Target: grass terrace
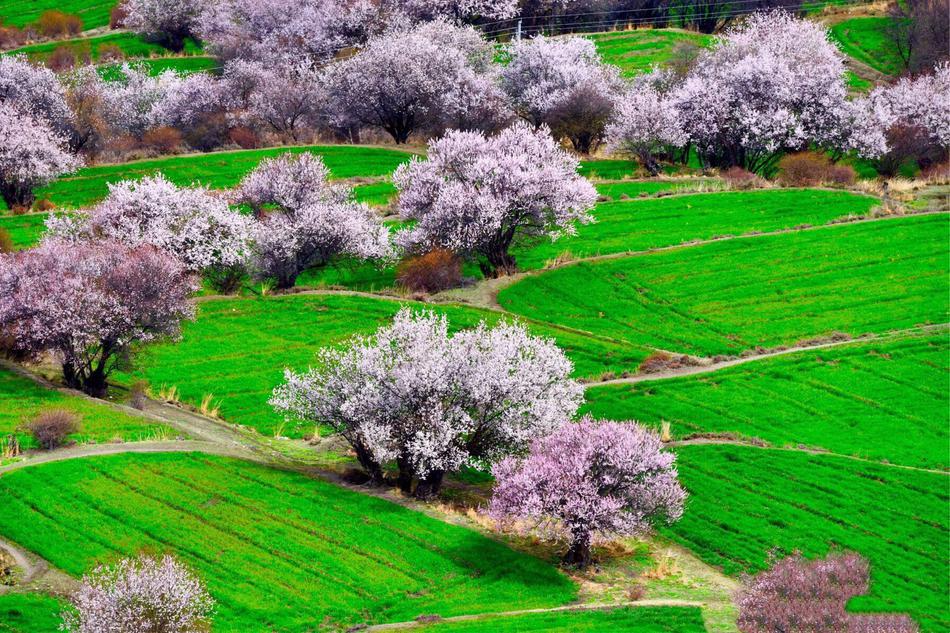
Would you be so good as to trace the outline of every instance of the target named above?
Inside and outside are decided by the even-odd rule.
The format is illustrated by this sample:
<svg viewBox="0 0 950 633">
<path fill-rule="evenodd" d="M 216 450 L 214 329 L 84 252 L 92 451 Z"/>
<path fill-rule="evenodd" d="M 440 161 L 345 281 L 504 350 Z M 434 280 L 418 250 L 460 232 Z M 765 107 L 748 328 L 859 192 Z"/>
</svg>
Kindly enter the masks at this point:
<svg viewBox="0 0 950 633">
<path fill-rule="evenodd" d="M 4 24 L 12 26 L 22 27 L 37 20 L 46 11 L 55 10 L 70 14 L 78 15 L 82 20 L 84 29 L 92 29 L 108 25 L 111 11 L 116 4 L 116 0 L 0 0 L 0 18 Z"/>
<path fill-rule="evenodd" d="M 4 54 L 24 54 L 33 62 L 43 62 L 57 49 L 64 47 L 80 52 L 87 52 L 94 62 L 99 61 L 103 47 L 117 47 L 131 63 L 142 58 L 157 57 L 172 54 L 169 50 L 159 44 L 147 41 L 137 34 L 128 32 L 113 32 L 105 35 L 64 40 L 56 40 L 29 45 L 10 51 Z M 188 56 L 201 54 L 202 48 L 200 44 L 190 38 L 185 41 L 185 46 L 182 54 Z"/>
<path fill-rule="evenodd" d="M 780 447 L 803 445 L 879 461 L 942 470 L 950 467 L 947 450 L 950 445 L 950 343 L 946 328 L 935 332 L 798 353 L 750 363 L 690 377 L 587 388 L 585 410 L 600 418 L 641 421 L 658 427 L 662 420 L 670 422 L 672 435 L 678 439 L 699 433 L 733 433 L 762 439 Z"/>
<path fill-rule="evenodd" d="M 11 238 L 14 248 L 18 250 L 30 247 L 37 243 L 45 228 L 44 223 L 49 214 L 43 213 L 32 213 L 21 215 L 0 215 L 0 227 L 8 232 Z"/>
<path fill-rule="evenodd" d="M 698 633 L 706 631 L 699 608 L 663 607 L 636 607 L 606 610 L 573 610 L 544 613 L 533 613 L 511 616 L 493 616 L 407 627 L 396 631 L 419 631 L 425 633 L 613 633 L 621 631 L 641 633 Z"/>
<path fill-rule="evenodd" d="M 645 28 L 634 30 L 585 35 L 595 43 L 598 52 L 604 61 L 620 68 L 624 76 L 629 77 L 650 71 L 654 65 L 662 65 L 669 62 L 676 54 L 678 48 L 690 45 L 698 47 L 708 47 L 715 38 L 711 36 L 679 29 L 661 29 Z"/>
<path fill-rule="evenodd" d="M 894 18 L 886 17 L 856 17 L 833 24 L 830 29 L 832 37 L 843 53 L 888 76 L 898 76 L 904 69 L 904 65 L 894 45 L 887 36 L 887 28 Z"/>
<path fill-rule="evenodd" d="M 60 615 L 64 604 L 55 598 L 41 594 L 29 593 L 1 593 L 0 598 L 0 633 L 54 633 L 58 631 L 61 622 Z"/>
<path fill-rule="evenodd" d="M 870 593 L 852 599 L 847 606 L 853 612 L 906 612 L 916 619 L 925 633 L 938 633 L 950 629 L 950 611 L 946 598 L 950 588 L 950 565 L 946 556 L 950 543 L 947 476 L 859 462 L 847 458 L 736 446 L 691 446 L 677 449 L 680 478 L 690 494 L 682 521 L 662 530 L 706 561 L 732 575 L 765 569 L 770 550 L 783 555 L 799 549 L 807 557 L 823 556 L 832 548 L 858 552 L 871 561 Z"/>
<path fill-rule="evenodd" d="M 15 471 L 0 477 L 0 491 L 7 507 L 0 515 L 0 534 L 41 555 L 62 570 L 78 577 L 96 563 L 142 552 L 172 552 L 200 574 L 218 603 L 214 631 L 262 630 L 301 631 L 318 622 L 327 627 L 410 620 L 421 614 L 451 615 L 559 606 L 575 598 L 575 587 L 555 567 L 467 529 L 448 524 L 382 500 L 299 474 L 240 461 L 193 454 L 142 454 L 64 461 Z"/>
<path fill-rule="evenodd" d="M 947 323 L 949 306 L 947 215 L 931 215 L 845 225 L 780 235 L 720 241 L 700 246 L 599 262 L 585 262 L 529 277 L 499 292 L 501 306 L 514 313 L 633 344 L 704 355 L 731 354 L 759 346 L 772 347 L 841 331 L 854 335 L 908 328 L 927 323 Z"/>
<path fill-rule="evenodd" d="M 150 76 L 158 75 L 167 70 L 171 70 L 181 75 L 187 75 L 199 72 L 211 72 L 220 69 L 220 63 L 216 58 L 198 55 L 191 56 L 163 57 L 136 60 L 135 63 L 144 67 Z M 120 78 L 119 70 L 121 66 L 113 64 L 100 67 L 99 71 L 101 76 L 107 81 L 114 81 Z"/>
</svg>

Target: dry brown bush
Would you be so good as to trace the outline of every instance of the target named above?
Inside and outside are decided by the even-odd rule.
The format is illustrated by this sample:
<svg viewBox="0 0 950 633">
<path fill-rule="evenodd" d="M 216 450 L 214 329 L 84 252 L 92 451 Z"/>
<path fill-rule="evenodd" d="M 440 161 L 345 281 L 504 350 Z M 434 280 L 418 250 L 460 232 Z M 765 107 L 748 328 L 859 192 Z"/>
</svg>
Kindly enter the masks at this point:
<svg viewBox="0 0 950 633">
<path fill-rule="evenodd" d="M 753 173 L 740 167 L 736 166 L 723 171 L 720 175 L 730 189 L 745 190 L 763 187 L 767 184 L 765 180 Z"/>
<path fill-rule="evenodd" d="M 14 251 L 14 247 L 11 236 L 8 230 L 4 228 L 0 227 L 0 254 L 7 253 L 11 253 Z"/>
<path fill-rule="evenodd" d="M 175 152 L 181 147 L 182 141 L 182 135 L 180 131 L 173 127 L 165 126 L 150 129 L 142 135 L 142 145 L 147 148 L 152 149 L 159 153 L 166 154 Z"/>
<path fill-rule="evenodd" d="M 397 280 L 400 285 L 413 292 L 424 292 L 428 293 L 437 292 L 458 286 L 461 282 L 461 262 L 455 254 L 445 249 L 435 249 L 425 254 L 405 260 L 397 267 Z"/>
<path fill-rule="evenodd" d="M 36 29 L 41 35 L 51 38 L 61 38 L 75 36 L 82 32 L 82 21 L 79 16 L 70 14 L 55 10 L 49 10 L 42 13 L 36 23 Z"/>
<path fill-rule="evenodd" d="M 62 409 L 51 409 L 41 412 L 25 425 L 28 431 L 42 448 L 49 450 L 61 446 L 69 435 L 78 431 L 79 425 L 79 419 L 73 412 Z"/>
<path fill-rule="evenodd" d="M 243 126 L 233 127 L 229 132 L 229 140 L 243 149 L 257 149 L 260 145 L 260 140 L 256 132 L 250 128 Z"/>
</svg>

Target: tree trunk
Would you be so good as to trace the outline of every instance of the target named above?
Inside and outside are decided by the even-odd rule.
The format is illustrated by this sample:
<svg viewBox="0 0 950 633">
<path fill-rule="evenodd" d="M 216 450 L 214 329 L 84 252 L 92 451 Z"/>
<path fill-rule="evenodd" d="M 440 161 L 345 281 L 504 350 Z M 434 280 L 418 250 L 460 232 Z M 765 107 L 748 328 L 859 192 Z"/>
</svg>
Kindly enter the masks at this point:
<svg viewBox="0 0 950 633">
<path fill-rule="evenodd" d="M 581 569 L 585 569 L 590 566 L 592 561 L 591 548 L 591 536 L 589 532 L 581 530 L 572 530 L 572 538 L 569 549 L 563 558 L 564 564 Z"/>
<path fill-rule="evenodd" d="M 353 443 L 353 447 L 360 465 L 370 478 L 369 484 L 375 486 L 381 486 L 384 480 L 382 469 L 378 462 L 374 459 L 366 448 L 358 443 Z"/>
<path fill-rule="evenodd" d="M 64 381 L 67 386 L 78 390 L 82 390 L 82 382 L 77 374 L 73 363 L 67 361 L 67 362 L 62 363 L 62 369 Z"/>
<path fill-rule="evenodd" d="M 107 391 L 107 383 L 105 373 L 102 369 L 98 368 L 91 372 L 82 382 L 82 390 L 87 394 L 93 397 L 100 398 L 105 398 Z"/>
<path fill-rule="evenodd" d="M 408 460 L 402 457 L 396 459 L 399 472 L 397 480 L 397 487 L 405 494 L 409 495 L 412 491 L 412 484 L 414 477 L 413 469 L 411 467 Z"/>
<path fill-rule="evenodd" d="M 502 251 L 487 252 L 485 255 L 486 262 L 480 262 L 479 266 L 483 274 L 487 278 L 496 278 L 514 274 L 517 270 L 517 266 L 515 257 L 509 254 L 506 249 Z"/>
<path fill-rule="evenodd" d="M 15 183 L 4 182 L 0 184 L 0 194 L 10 210 L 16 207 L 29 207 L 35 199 L 31 188 Z"/>
<path fill-rule="evenodd" d="M 639 158 L 641 165 L 649 172 L 651 176 L 657 176 L 660 172 L 660 166 L 650 151 L 644 151 L 640 153 Z"/>
<path fill-rule="evenodd" d="M 440 491 L 444 476 L 444 471 L 438 470 L 431 472 L 424 478 L 418 482 L 414 495 L 417 499 L 424 500 L 430 500 L 436 497 Z"/>
</svg>

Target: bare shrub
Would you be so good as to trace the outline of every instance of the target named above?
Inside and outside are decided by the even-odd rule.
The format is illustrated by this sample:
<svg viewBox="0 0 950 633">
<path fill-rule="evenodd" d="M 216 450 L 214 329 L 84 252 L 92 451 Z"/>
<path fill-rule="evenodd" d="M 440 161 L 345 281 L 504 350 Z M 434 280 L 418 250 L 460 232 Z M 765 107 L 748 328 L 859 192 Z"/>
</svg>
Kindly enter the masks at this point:
<svg viewBox="0 0 950 633">
<path fill-rule="evenodd" d="M 730 189 L 741 190 L 745 190 L 759 188 L 765 186 L 766 181 L 752 172 L 737 166 L 724 170 L 720 175 L 723 180 L 724 180 Z"/>
<path fill-rule="evenodd" d="M 48 10 L 43 12 L 36 22 L 36 29 L 41 35 L 51 38 L 61 38 L 75 36 L 82 32 L 82 21 L 79 16 L 65 13 L 57 10 Z"/>
<path fill-rule="evenodd" d="M 46 60 L 45 64 L 51 70 L 58 73 L 73 69 L 77 63 L 76 53 L 70 46 L 59 46 L 54 50 Z"/>
<path fill-rule="evenodd" d="M 11 235 L 7 229 L 0 227 L 0 253 L 10 253 L 14 252 L 14 247 Z"/>
<path fill-rule="evenodd" d="M 827 176 L 827 183 L 842 186 L 852 186 L 856 181 L 856 172 L 851 166 L 839 164 L 831 166 Z"/>
<path fill-rule="evenodd" d="M 128 15 L 128 10 L 125 2 L 121 1 L 111 10 L 109 24 L 110 29 L 124 28 L 124 21 Z"/>
<path fill-rule="evenodd" d="M 250 128 L 243 126 L 239 126 L 231 129 L 228 134 L 230 141 L 243 149 L 254 149 L 260 146 L 260 140 L 256 132 Z"/>
<path fill-rule="evenodd" d="M 62 409 L 50 409 L 41 412 L 26 425 L 28 431 L 43 449 L 50 450 L 62 446 L 68 436 L 79 431 L 79 419 L 73 412 Z"/>
<path fill-rule="evenodd" d="M 697 360 L 687 355 L 676 355 L 663 352 L 654 352 L 641 362 L 638 373 L 645 374 L 660 373 L 666 371 L 679 369 L 685 367 L 697 365 Z"/>
<path fill-rule="evenodd" d="M 119 46 L 114 44 L 104 44 L 99 49 L 99 62 L 117 62 L 125 59 L 125 54 Z"/>
<path fill-rule="evenodd" d="M 28 41 L 28 36 L 24 31 L 12 26 L 2 26 L 0 29 L 0 49 L 9 49 L 21 46 Z"/>
<path fill-rule="evenodd" d="M 404 287 L 414 292 L 437 292 L 458 286 L 461 282 L 461 263 L 458 257 L 450 251 L 445 249 L 435 249 L 423 255 L 402 261 L 397 270 L 397 281 Z"/>
<path fill-rule="evenodd" d="M 149 389 L 148 383 L 142 379 L 137 381 L 133 382 L 130 388 L 130 405 L 137 410 L 144 410 L 147 402 L 147 396 Z"/>
<path fill-rule="evenodd" d="M 823 154 L 805 151 L 787 155 L 778 162 L 779 174 L 778 179 L 783 185 L 797 187 L 814 186 L 827 181 L 833 165 L 829 157 Z"/>
<path fill-rule="evenodd" d="M 226 144 L 229 140 L 229 127 L 226 115 L 222 112 L 212 112 L 203 115 L 192 125 L 187 129 L 184 138 L 188 145 L 193 149 L 204 152 L 213 150 Z"/>
<path fill-rule="evenodd" d="M 920 178 L 931 184 L 944 184 L 950 181 L 950 161 L 945 161 L 938 163 L 934 163 L 921 171 Z"/>
<path fill-rule="evenodd" d="M 56 204 L 52 202 L 49 198 L 41 198 L 34 201 L 33 210 L 37 212 L 48 212 L 53 210 L 56 208 Z"/>
<path fill-rule="evenodd" d="M 167 126 L 163 126 L 149 130 L 142 135 L 142 143 L 143 146 L 163 154 L 173 153 L 181 147 L 182 143 L 182 135 L 180 131 L 175 128 Z"/>
</svg>

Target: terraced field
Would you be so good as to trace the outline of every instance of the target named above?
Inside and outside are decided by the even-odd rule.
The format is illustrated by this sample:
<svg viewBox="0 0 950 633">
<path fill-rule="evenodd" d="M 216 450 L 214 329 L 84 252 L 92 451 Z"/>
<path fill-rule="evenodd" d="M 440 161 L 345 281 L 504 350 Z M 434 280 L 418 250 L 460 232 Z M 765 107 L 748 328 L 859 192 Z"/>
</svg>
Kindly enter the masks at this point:
<svg viewBox="0 0 950 633">
<path fill-rule="evenodd" d="M 770 347 L 842 331 L 853 335 L 907 328 L 926 323 L 945 323 L 948 319 L 948 220 L 944 214 L 852 224 L 781 235 L 724 241 L 648 255 L 573 265 L 527 278 L 500 292 L 498 300 L 504 308 L 529 318 L 554 323 L 638 345 L 709 355 L 734 353 L 758 346 Z"/>
<path fill-rule="evenodd" d="M 10 236 L 15 249 L 21 249 L 29 247 L 38 242 L 41 235 L 45 228 L 44 223 L 48 215 L 39 213 L 15 216 L 11 215 L 0 216 L 0 227 L 8 232 Z"/>
<path fill-rule="evenodd" d="M 709 46 L 713 40 L 712 36 L 705 35 L 678 29 L 647 29 L 621 31 L 587 35 L 594 43 L 603 60 L 619 67 L 623 75 L 628 77 L 650 71 L 654 65 L 662 65 L 670 61 L 677 53 L 678 47 L 689 46 L 702 47 Z"/>
<path fill-rule="evenodd" d="M 950 467 L 947 448 L 950 444 L 950 344 L 946 328 L 937 332 L 805 352 L 755 362 L 695 376 L 625 385 L 595 386 L 588 388 L 586 410 L 598 417 L 617 420 L 635 419 L 658 426 L 661 420 L 669 422 L 675 439 L 699 433 L 731 433 L 758 438 L 779 446 L 807 445 L 836 453 L 905 465 L 944 470 Z"/>
<path fill-rule="evenodd" d="M 425 305 L 359 296 L 333 295 L 291 295 L 256 299 L 219 299 L 200 302 L 197 321 L 185 324 L 181 342 L 151 347 L 143 356 L 135 376 L 146 380 L 155 388 L 176 386 L 185 401 L 197 404 L 206 394 L 213 394 L 225 419 L 254 427 L 263 433 L 299 435 L 310 430 L 284 427 L 281 420 L 266 403 L 274 387 L 281 382 L 285 366 L 303 371 L 313 360 L 315 352 L 322 347 L 337 343 L 354 334 L 368 334 L 391 319 L 403 304 L 447 314 L 452 328 L 471 327 L 483 319 L 492 322 L 499 318 L 499 313 L 449 305 Z M 554 338 L 574 362 L 576 375 L 593 377 L 605 372 L 621 372 L 637 366 L 647 354 L 643 349 L 596 338 L 579 335 L 540 324 L 531 324 L 529 329 L 536 334 Z"/>
<path fill-rule="evenodd" d="M 332 146 L 301 146 L 196 154 L 97 166 L 84 168 L 37 191 L 37 199 L 47 199 L 58 206 L 78 208 L 98 201 L 108 193 L 108 183 L 150 175 L 160 171 L 170 180 L 180 185 L 199 183 L 212 188 L 229 188 L 234 186 L 263 159 L 285 153 L 313 152 L 321 155 L 334 178 L 379 177 L 387 176 L 412 155 L 408 152 L 387 148 L 336 145 Z"/>
<path fill-rule="evenodd" d="M 167 55 L 171 54 L 169 50 L 159 44 L 147 41 L 140 36 L 130 32 L 120 32 L 103 35 L 65 40 L 58 40 L 29 45 L 16 49 L 4 54 L 24 54 L 33 62 L 43 62 L 57 49 L 65 47 L 78 53 L 87 53 L 92 61 L 98 62 L 103 47 L 118 48 L 126 58 L 130 60 Z M 182 54 L 187 55 L 196 55 L 201 53 L 202 47 L 192 39 L 187 39 Z"/>
<path fill-rule="evenodd" d="M 695 446 L 678 448 L 680 476 L 690 494 L 683 520 L 663 532 L 698 554 L 702 559 L 731 573 L 760 570 L 766 566 L 768 552 L 789 553 L 797 549 L 807 556 L 823 556 L 831 547 L 856 551 L 870 559 L 871 583 L 869 594 L 849 601 L 849 610 L 861 612 L 894 611 L 910 613 L 927 633 L 941 632 L 950 629 L 950 612 L 946 598 L 950 589 L 950 565 L 946 556 L 950 543 L 947 476 L 864 463 L 839 457 L 810 455 L 797 452 L 730 446 Z"/>
<path fill-rule="evenodd" d="M 614 633 L 620 631 L 635 631 L 639 633 L 688 633 L 705 631 L 699 608 L 639 607 L 601 611 L 566 611 L 550 613 L 540 613 L 511 616 L 488 617 L 471 620 L 437 623 L 421 626 L 414 626 L 399 630 L 421 631 L 427 633 L 530 633 L 534 632 L 553 633 Z"/>
<path fill-rule="evenodd" d="M 886 75 L 897 76 L 905 69 L 897 50 L 887 34 L 887 29 L 893 18 L 882 17 L 856 17 L 836 23 L 830 29 L 832 36 L 843 53 Z"/>
<path fill-rule="evenodd" d="M 0 633 L 53 633 L 59 630 L 60 616 L 63 607 L 59 600 L 41 594 L 31 593 L 0 594 Z"/>
<path fill-rule="evenodd" d="M 0 13 L 4 24 L 13 26 L 22 27 L 37 20 L 44 11 L 55 10 L 80 16 L 83 22 L 83 28 L 88 30 L 108 25 L 111 10 L 116 4 L 116 0 L 0 0 Z"/>
<path fill-rule="evenodd" d="M 22 425 L 36 416 L 41 410 L 56 409 L 66 409 L 76 414 L 80 421 L 80 430 L 69 437 L 70 441 L 103 443 L 117 440 L 124 441 L 137 441 L 177 435 L 177 433 L 167 426 L 146 418 L 128 414 L 104 404 L 79 396 L 69 395 L 47 388 L 6 368 L 0 366 L 0 437 L 14 433 L 18 438 L 23 449 L 34 448 L 33 438 L 22 430 Z"/>
<path fill-rule="evenodd" d="M 36 466 L 0 476 L 0 491 L 7 504 L 0 516 L 0 534 L 25 546 L 71 574 L 81 574 L 96 563 L 143 551 L 173 552 L 204 577 L 218 605 L 214 626 L 221 631 L 252 630 L 301 631 L 318 622 L 325 626 L 412 619 L 421 614 L 460 615 L 477 605 L 484 612 L 555 606 L 572 600 L 576 588 L 554 567 L 470 531 L 378 499 L 301 475 L 253 464 L 209 456 L 156 454 L 103 457 Z"/>
</svg>

